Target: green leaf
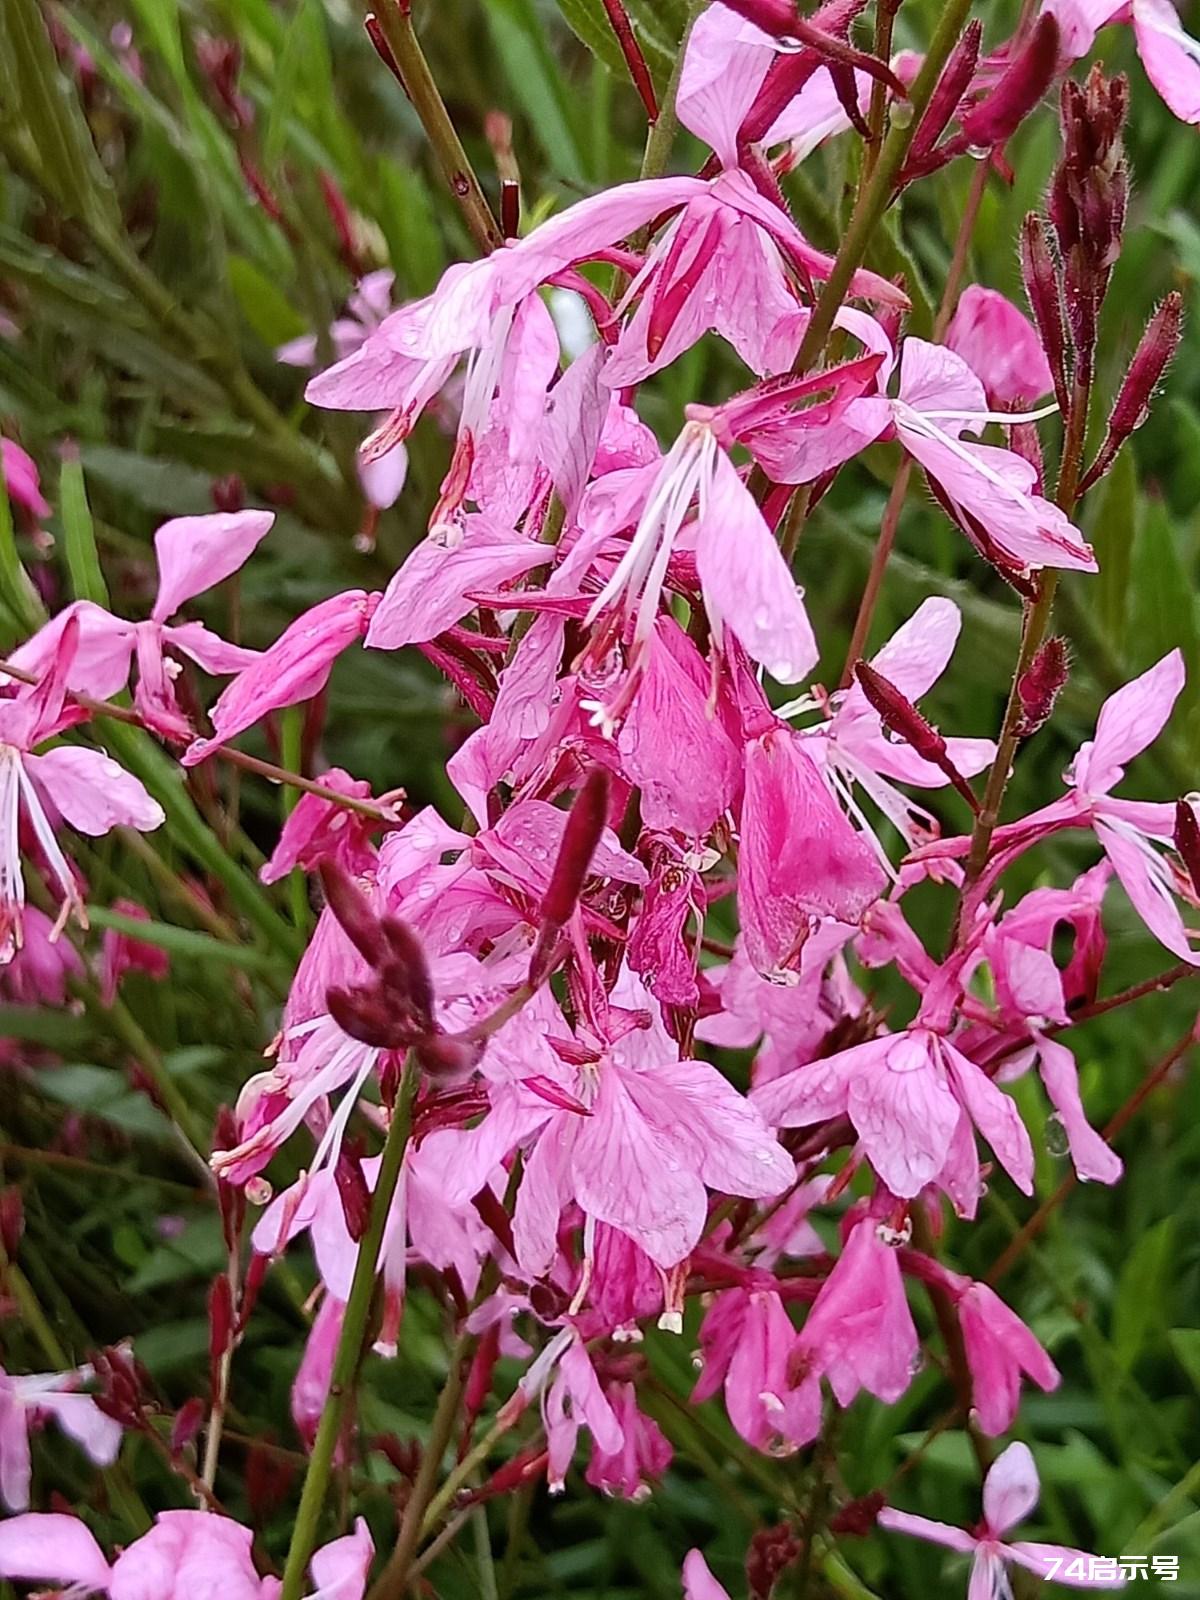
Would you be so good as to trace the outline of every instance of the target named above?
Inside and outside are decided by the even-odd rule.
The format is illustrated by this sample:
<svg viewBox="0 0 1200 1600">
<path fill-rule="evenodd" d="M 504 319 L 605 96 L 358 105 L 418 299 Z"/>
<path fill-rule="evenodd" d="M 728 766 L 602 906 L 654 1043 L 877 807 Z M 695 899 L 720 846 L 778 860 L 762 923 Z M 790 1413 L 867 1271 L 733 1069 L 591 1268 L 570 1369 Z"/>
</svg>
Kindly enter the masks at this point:
<svg viewBox="0 0 1200 1600">
<path fill-rule="evenodd" d="M 619 76 L 627 75 L 627 68 L 619 45 L 600 0 L 557 0 L 558 7 L 568 25 L 580 40 L 610 71 Z"/>
<path fill-rule="evenodd" d="M 411 295 L 424 295 L 433 288 L 446 264 L 446 252 L 428 190 L 419 172 L 382 158 L 377 166 L 378 204 L 377 219 L 387 241 L 390 260 L 399 280 Z"/>
<path fill-rule="evenodd" d="M 1118 1281 L 1113 1313 L 1112 1346 L 1118 1364 L 1125 1371 L 1130 1371 L 1153 1333 L 1164 1326 L 1169 1308 L 1169 1285 L 1175 1270 L 1174 1217 L 1167 1216 L 1143 1233 L 1125 1262 Z"/>
<path fill-rule="evenodd" d="M 227 261 L 229 281 L 235 299 L 250 328 L 264 343 L 273 348 L 305 332 L 305 322 L 276 284 L 250 260 L 243 256 L 231 254 Z"/>
<path fill-rule="evenodd" d="M 87 1064 L 62 1065 L 39 1078 L 39 1087 L 42 1092 L 79 1112 L 85 1112 L 130 1133 L 163 1137 L 171 1126 L 146 1096 L 131 1089 L 124 1074 L 118 1070 Z"/>
<path fill-rule="evenodd" d="M 252 971 L 273 971 L 278 964 L 268 953 L 256 948 L 222 941 L 204 932 L 180 928 L 159 922 L 142 920 L 105 908 L 89 906 L 89 919 L 96 927 L 111 929 L 166 951 L 175 957 L 218 963 Z"/>
<path fill-rule="evenodd" d="M 1096 518 L 1089 531 L 1100 569 L 1097 576 L 1089 580 L 1091 605 L 1095 616 L 1115 647 L 1120 650 L 1125 642 L 1131 570 L 1138 529 L 1140 506 L 1136 465 L 1133 453 L 1127 448 L 1118 457 L 1101 490 Z"/>
<path fill-rule="evenodd" d="M 1190 1328 L 1176 1328 L 1170 1330 L 1168 1336 L 1173 1352 L 1196 1390 L 1200 1394 L 1200 1329 Z"/>
<path fill-rule="evenodd" d="M 73 89 L 59 69 L 37 0 L 6 0 L 0 11 L 0 75 L 3 81 L 3 117 L 12 138 L 25 147 L 24 156 L 60 206 L 71 215 L 103 228 L 119 227 L 119 212 L 112 186 L 93 145 L 88 125 Z"/>
<path fill-rule="evenodd" d="M 109 595 L 98 556 L 93 520 L 87 497 L 83 469 L 77 450 L 64 450 L 59 484 L 61 517 L 63 525 L 65 551 L 72 592 L 76 599 L 87 600 L 105 608 L 109 607 Z"/>
<path fill-rule="evenodd" d="M 1160 501 L 1147 501 L 1143 521 L 1131 568 L 1132 622 L 1129 634 L 1129 667 L 1140 672 L 1174 648 L 1181 648 L 1185 663 L 1194 664 L 1200 656 L 1200 633 L 1193 580 L 1182 560 L 1176 531 L 1168 508 Z M 1200 750 L 1200 678 L 1192 671 L 1172 717 L 1172 730 L 1192 754 Z"/>
</svg>

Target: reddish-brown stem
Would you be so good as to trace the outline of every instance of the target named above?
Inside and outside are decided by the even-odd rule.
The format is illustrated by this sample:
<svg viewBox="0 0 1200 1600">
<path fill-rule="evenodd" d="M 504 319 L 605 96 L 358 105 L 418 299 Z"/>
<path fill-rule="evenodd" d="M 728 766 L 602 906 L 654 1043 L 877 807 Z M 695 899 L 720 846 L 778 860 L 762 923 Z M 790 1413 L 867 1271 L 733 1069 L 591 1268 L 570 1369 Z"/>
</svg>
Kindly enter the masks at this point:
<svg viewBox="0 0 1200 1600">
<path fill-rule="evenodd" d="M 657 122 L 659 113 L 653 82 L 643 53 L 622 0 L 603 0 L 604 9 L 625 60 L 632 81 L 641 99 L 651 127 Z"/>
</svg>

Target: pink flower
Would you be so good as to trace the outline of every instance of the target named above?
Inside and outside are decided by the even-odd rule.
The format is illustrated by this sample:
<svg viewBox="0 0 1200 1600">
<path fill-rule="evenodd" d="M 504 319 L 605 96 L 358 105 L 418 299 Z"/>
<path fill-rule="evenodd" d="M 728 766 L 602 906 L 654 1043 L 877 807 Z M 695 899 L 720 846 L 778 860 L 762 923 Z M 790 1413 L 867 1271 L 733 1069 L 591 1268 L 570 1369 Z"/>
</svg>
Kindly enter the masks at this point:
<svg viewBox="0 0 1200 1600">
<path fill-rule="evenodd" d="M 880 1238 L 876 1219 L 868 1217 L 852 1226 L 837 1263 L 819 1292 L 800 1335 L 797 1353 L 828 1380 L 839 1405 L 846 1407 L 863 1388 L 888 1405 L 894 1403 L 907 1390 L 918 1362 L 918 1338 L 906 1300 L 897 1251 Z"/>
<path fill-rule="evenodd" d="M 686 1600 L 730 1600 L 728 1593 L 713 1575 L 702 1553 L 697 1549 L 692 1549 L 685 1558 L 682 1571 L 683 1594 Z"/>
<path fill-rule="evenodd" d="M 777 1455 L 791 1454 L 817 1436 L 821 1421 L 821 1403 L 818 1376 L 793 1361 L 797 1342 L 796 1330 L 776 1289 L 764 1286 L 740 1286 L 717 1294 L 707 1312 L 700 1330 L 701 1374 L 691 1396 L 693 1404 L 709 1399 L 722 1387 L 729 1420 L 744 1440 L 755 1449 Z"/>
<path fill-rule="evenodd" d="M 756 968 L 764 974 L 792 970 L 804 942 L 822 916 L 855 924 L 887 885 L 874 851 L 842 814 L 804 740 L 780 724 L 747 743 L 738 864 L 738 905 L 745 948 Z"/>
<path fill-rule="evenodd" d="M 982 1431 L 993 1438 L 1007 1431 L 1012 1425 L 1018 1410 L 1021 1376 L 1026 1375 L 1047 1393 L 1058 1387 L 1060 1376 L 1049 1356 L 1027 1326 L 985 1283 L 972 1283 L 958 1299 L 957 1308 L 972 1385 L 975 1412 Z"/>
<path fill-rule="evenodd" d="M 964 359 L 984 385 L 990 405 L 998 407 L 1036 400 L 1053 390 L 1053 378 L 1037 332 L 1027 318 L 1001 293 L 978 285 L 969 285 L 963 292 L 945 335 L 946 346 Z"/>
<path fill-rule="evenodd" d="M 79 832 L 98 837 L 121 824 L 149 832 L 162 824 L 165 814 L 137 780 L 101 751 L 63 743 L 38 756 L 33 748 L 80 720 L 82 714 L 66 704 L 67 686 L 79 642 L 79 623 L 73 616 L 64 624 L 43 677 L 37 686 L 20 686 L 9 698 L 0 700 L 0 964 L 10 961 L 21 944 L 25 892 L 20 857 L 20 816 L 26 815 L 51 880 L 61 899 L 61 918 L 72 913 L 86 926 L 82 900 L 72 868 L 59 845 L 47 810 L 48 805 Z"/>
<path fill-rule="evenodd" d="M 672 1447 L 656 1423 L 638 1409 L 635 1385 L 622 1380 L 607 1386 L 607 1398 L 624 1439 L 617 1450 L 606 1449 L 593 1432 L 593 1449 L 585 1477 L 590 1485 L 607 1493 L 637 1502 L 649 1497 L 653 1482 L 659 1480 L 670 1466 L 673 1456 Z"/>
<path fill-rule="evenodd" d="M 13 506 L 35 520 L 47 517 L 51 514 L 51 508 L 41 493 L 39 473 L 35 463 L 25 450 L 11 440 L 3 439 L 0 443 L 0 459 L 6 491 Z"/>
<path fill-rule="evenodd" d="M 135 653 L 139 670 L 134 705 L 145 724 L 167 737 L 188 738 L 192 731 L 177 702 L 173 682 L 181 669 L 164 654 L 168 646 L 193 660 L 207 672 L 221 674 L 240 672 L 258 660 L 258 653 L 227 643 L 198 622 L 171 625 L 168 621 L 186 602 L 237 572 L 272 527 L 274 513 L 253 510 L 173 519 L 161 525 L 154 536 L 159 574 L 158 594 L 148 621 L 128 623 L 86 600 L 72 603 L 13 654 L 13 663 L 29 672 L 42 673 L 58 649 L 62 634 L 72 618 L 77 620 L 79 641 L 67 685 L 98 698 L 108 698 L 126 686 Z"/>
<path fill-rule="evenodd" d="M 97 1466 L 108 1466 L 116 1459 L 122 1435 L 121 1425 L 103 1412 L 89 1395 L 78 1391 L 93 1375 L 89 1366 L 65 1373 L 13 1376 L 0 1369 L 0 1498 L 10 1512 L 24 1512 L 29 1504 L 31 1472 L 29 1429 L 45 1418 L 53 1418 L 60 1428 L 79 1444 Z"/>
<path fill-rule="evenodd" d="M 353 589 L 334 596 L 314 606 L 297 618 L 272 645 L 225 688 L 211 711 L 214 737 L 195 739 L 181 758 L 184 766 L 194 766 L 269 713 L 314 697 L 324 688 L 338 655 L 365 636 L 379 596 Z"/>
<path fill-rule="evenodd" d="M 60 938 L 54 921 L 37 907 L 27 905 L 23 912 L 23 942 L 7 965 L 0 965 L 0 990 L 11 1003 L 22 1005 L 45 1005 L 62 1008 L 67 1003 L 69 978 L 83 975 L 84 964 L 72 944 Z"/>
<path fill-rule="evenodd" d="M 328 1402 L 334 1361 L 341 1333 L 345 1310 L 345 1303 L 331 1294 L 326 1294 L 313 1320 L 291 1390 L 290 1405 L 292 1420 L 305 1447 L 311 1451 L 322 1416 Z M 340 1441 L 339 1449 L 344 1457 Z"/>
<path fill-rule="evenodd" d="M 373 820 L 312 792 L 306 792 L 301 797 L 283 825 L 274 852 L 258 873 L 262 883 L 274 884 L 296 868 L 312 873 L 324 861 L 334 861 L 352 876 L 364 875 L 374 869 L 375 854 L 369 835 L 376 825 Z M 363 800 L 371 799 L 370 783 L 353 778 L 340 768 L 330 768 L 320 775 L 320 784 L 336 793 Z"/>
<path fill-rule="evenodd" d="M 979 1194 L 978 1167 L 970 1131 L 972 1123 L 982 1133 L 1017 1186 L 1026 1194 L 1032 1192 L 1033 1154 L 1029 1136 L 1013 1102 L 950 1041 L 920 1024 L 902 1033 L 880 1037 L 797 1069 L 752 1091 L 751 1100 L 773 1126 L 807 1126 L 838 1115 L 848 1115 L 876 1172 L 895 1196 L 913 1199 L 926 1185 L 940 1179 L 958 1206 L 971 1215 Z"/>
<path fill-rule="evenodd" d="M 601 1456 L 614 1457 L 625 1445 L 623 1428 L 602 1389 L 586 1349 L 574 1327 L 569 1326 L 560 1330 L 536 1359 L 521 1380 L 518 1393 L 527 1401 L 539 1395 L 548 1448 L 547 1479 L 551 1493 L 561 1493 L 575 1449 L 580 1427 L 586 1425 Z"/>
<path fill-rule="evenodd" d="M 1091 1558 L 1070 1547 L 1024 1541 L 1006 1542 L 1004 1535 L 1031 1512 L 1037 1502 L 1039 1483 L 1033 1458 L 1026 1444 L 1014 1442 L 993 1462 L 983 1489 L 983 1522 L 977 1532 L 970 1532 L 916 1515 L 885 1508 L 878 1515 L 879 1527 L 908 1534 L 973 1557 L 969 1600 L 1003 1600 L 1011 1592 L 1005 1566 L 1015 1563 L 1039 1577 L 1078 1587 L 1122 1588 L 1125 1579 L 1075 1575 L 1093 1567 Z"/>
<path fill-rule="evenodd" d="M 359 280 L 347 301 L 345 315 L 338 318 L 330 325 L 329 336 L 336 356 L 340 361 L 360 348 L 368 336 L 378 328 L 389 311 L 395 275 L 387 268 L 368 273 Z M 277 349 L 275 353 L 277 361 L 291 366 L 310 367 L 316 363 L 318 356 L 318 341 L 316 335 L 310 334 L 295 338 Z"/>
<path fill-rule="evenodd" d="M 1059 23 L 1062 51 L 1069 62 L 1089 54 L 1097 31 L 1112 22 L 1132 23 L 1137 48 L 1148 77 L 1172 112 L 1184 122 L 1200 124 L 1200 44 L 1183 31 L 1177 10 L 1170 0 L 1043 0 L 1043 11 L 1053 13 Z"/>
</svg>

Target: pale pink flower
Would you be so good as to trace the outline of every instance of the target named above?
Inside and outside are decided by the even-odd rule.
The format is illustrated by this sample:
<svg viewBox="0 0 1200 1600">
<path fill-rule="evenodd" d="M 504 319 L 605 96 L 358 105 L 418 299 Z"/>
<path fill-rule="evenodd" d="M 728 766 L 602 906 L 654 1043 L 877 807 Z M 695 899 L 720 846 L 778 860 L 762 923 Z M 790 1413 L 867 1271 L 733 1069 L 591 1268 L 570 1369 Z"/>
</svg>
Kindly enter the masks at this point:
<svg viewBox="0 0 1200 1600">
<path fill-rule="evenodd" d="M 29 1434 L 31 1427 L 49 1417 L 84 1450 L 96 1466 L 109 1466 L 116 1458 L 122 1437 L 121 1425 L 100 1409 L 92 1397 L 80 1391 L 82 1384 L 93 1378 L 92 1368 L 84 1367 L 68 1372 L 51 1374 L 11 1375 L 0 1369 L 0 1498 L 11 1513 L 28 1509 L 31 1477 Z"/>
<path fill-rule="evenodd" d="M 293 1422 L 306 1448 L 311 1451 L 322 1416 L 328 1403 L 334 1361 L 341 1334 L 345 1310 L 344 1302 L 331 1294 L 325 1294 L 313 1320 L 290 1393 L 290 1409 Z M 339 1440 L 339 1454 L 344 1458 L 344 1449 Z"/>
<path fill-rule="evenodd" d="M 59 937 L 54 920 L 35 906 L 26 905 L 23 912 L 23 943 L 8 963 L 0 966 L 0 990 L 6 999 L 17 1005 L 45 1005 L 61 1008 L 67 1004 L 69 979 L 84 975 L 84 965 L 74 945 Z"/>
<path fill-rule="evenodd" d="M 702 1369 L 691 1397 L 694 1404 L 709 1399 L 722 1387 L 729 1420 L 744 1440 L 755 1449 L 777 1455 L 789 1455 L 816 1437 L 821 1425 L 821 1402 L 818 1375 L 794 1362 L 797 1334 L 776 1288 L 752 1285 L 734 1287 L 715 1296 L 705 1315 L 699 1338 Z"/>
<path fill-rule="evenodd" d="M 1090 53 L 1097 31 L 1111 23 L 1132 23 L 1137 48 L 1148 77 L 1172 112 L 1184 122 L 1200 124 L 1200 44 L 1183 30 L 1177 7 L 1169 0 L 1043 0 L 1043 11 L 1053 13 L 1059 24 L 1062 53 L 1069 63 Z"/>
<path fill-rule="evenodd" d="M 36 686 L 21 685 L 10 697 L 0 700 L 0 963 L 10 961 L 21 944 L 25 889 L 20 857 L 20 817 L 25 814 L 43 858 L 49 882 L 61 898 L 61 919 L 72 913 L 86 926 L 83 904 L 73 869 L 57 842 L 48 807 L 81 833 L 100 837 L 119 824 L 150 832 L 164 822 L 164 813 L 139 782 L 101 751 L 64 743 L 38 756 L 33 748 L 80 720 L 82 714 L 66 704 L 68 681 L 78 644 L 79 624 L 73 617 L 64 625 L 42 679 Z"/>
<path fill-rule="evenodd" d="M 878 1221 L 869 1216 L 851 1226 L 838 1261 L 817 1296 L 799 1337 L 797 1354 L 828 1381 L 840 1406 L 848 1406 L 862 1389 L 891 1405 L 907 1390 L 917 1366 L 919 1342 L 906 1299 L 897 1250 L 880 1238 Z"/>
<path fill-rule="evenodd" d="M 673 1449 L 656 1422 L 639 1410 L 635 1385 L 627 1380 L 607 1384 L 606 1396 L 624 1439 L 616 1451 L 606 1447 L 594 1434 L 592 1452 L 585 1475 L 588 1484 L 610 1495 L 638 1502 L 650 1496 L 653 1483 L 661 1478 L 672 1462 Z"/>
<path fill-rule="evenodd" d="M 389 269 L 380 269 L 367 274 L 357 282 L 346 303 L 345 313 L 329 326 L 329 337 L 337 359 L 343 359 L 361 347 L 368 336 L 378 328 L 390 310 L 394 275 Z M 315 334 L 298 336 L 275 350 L 276 359 L 284 364 L 300 367 L 312 367 L 318 359 L 318 340 Z"/>
<path fill-rule="evenodd" d="M 989 404 L 999 407 L 1037 400 L 1053 390 L 1053 378 L 1038 335 L 1030 321 L 1002 293 L 976 284 L 964 288 L 945 334 L 945 345 L 963 359 L 984 385 Z"/>
<path fill-rule="evenodd" d="M 518 1394 L 525 1403 L 539 1397 L 548 1450 L 547 1479 L 551 1493 L 561 1493 L 573 1457 L 580 1427 L 586 1425 L 592 1436 L 594 1448 L 612 1458 L 624 1447 L 625 1437 L 622 1425 L 603 1391 L 587 1351 L 575 1327 L 563 1327 L 545 1347 L 520 1380 Z"/>
<path fill-rule="evenodd" d="M 78 628 L 78 643 L 67 686 L 97 698 L 108 698 L 126 686 L 135 655 L 139 675 L 133 704 L 145 723 L 167 737 L 188 738 L 192 731 L 177 702 L 173 683 L 181 668 L 164 653 L 168 647 L 190 658 L 206 672 L 219 675 L 241 672 L 259 659 L 258 652 L 228 643 L 198 622 L 171 624 L 168 620 L 188 601 L 237 572 L 272 527 L 274 513 L 252 510 L 172 519 L 160 526 L 154 537 L 159 576 L 158 592 L 149 620 L 131 624 L 88 601 L 75 601 L 12 654 L 14 665 L 41 674 L 58 649 L 64 631 L 74 617 Z"/>
<path fill-rule="evenodd" d="M 730 1600 L 729 1594 L 713 1575 L 702 1553 L 697 1549 L 692 1549 L 685 1558 L 682 1570 L 682 1581 L 685 1600 Z"/>
<path fill-rule="evenodd" d="M 1025 1568 L 1039 1577 L 1078 1587 L 1123 1588 L 1125 1579 L 1075 1575 L 1071 1572 L 1090 1574 L 1093 1560 L 1076 1549 L 1030 1541 L 1007 1542 L 1005 1536 L 1035 1508 L 1040 1484 L 1032 1455 L 1025 1443 L 1014 1442 L 997 1458 L 989 1471 L 983 1487 L 983 1521 L 977 1531 L 968 1531 L 920 1516 L 884 1507 L 878 1515 L 878 1526 L 920 1538 L 973 1557 L 969 1592 L 970 1600 L 1006 1600 L 1011 1590 L 1006 1568 L 1010 1563 Z"/>
</svg>

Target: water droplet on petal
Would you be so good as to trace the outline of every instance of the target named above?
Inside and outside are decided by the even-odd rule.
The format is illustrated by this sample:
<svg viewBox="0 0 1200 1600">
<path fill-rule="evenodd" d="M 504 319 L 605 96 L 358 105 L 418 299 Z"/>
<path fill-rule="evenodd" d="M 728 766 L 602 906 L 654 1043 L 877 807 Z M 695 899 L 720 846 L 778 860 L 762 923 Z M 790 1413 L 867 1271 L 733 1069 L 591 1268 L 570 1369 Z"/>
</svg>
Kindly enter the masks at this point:
<svg viewBox="0 0 1200 1600">
<path fill-rule="evenodd" d="M 1056 1157 L 1064 1157 L 1069 1152 L 1069 1138 L 1060 1114 L 1052 1113 L 1046 1120 L 1044 1133 L 1045 1147 L 1049 1155 Z"/>
</svg>

